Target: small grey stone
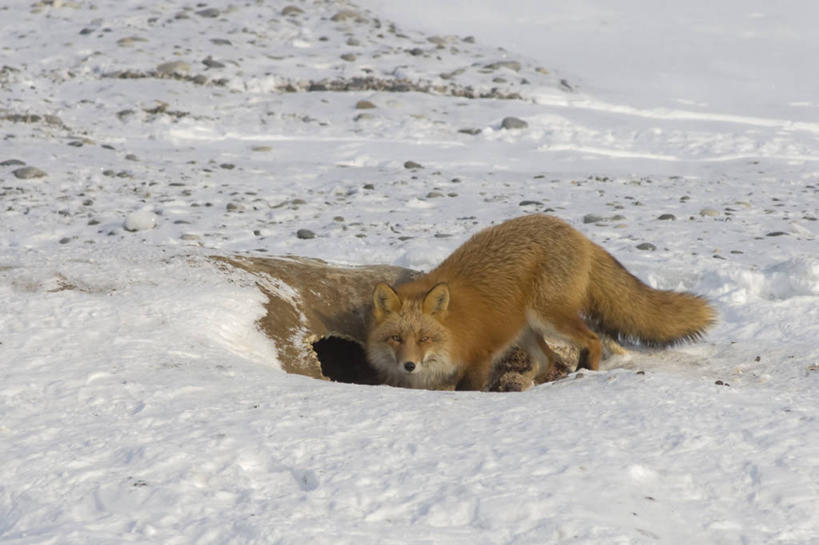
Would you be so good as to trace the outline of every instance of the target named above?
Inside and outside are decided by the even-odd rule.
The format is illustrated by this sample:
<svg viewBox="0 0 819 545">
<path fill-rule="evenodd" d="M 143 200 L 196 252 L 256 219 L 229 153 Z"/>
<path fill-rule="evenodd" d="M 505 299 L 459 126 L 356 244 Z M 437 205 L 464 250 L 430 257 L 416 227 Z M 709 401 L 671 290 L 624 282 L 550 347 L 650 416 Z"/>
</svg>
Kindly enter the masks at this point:
<svg viewBox="0 0 819 545">
<path fill-rule="evenodd" d="M 25 162 L 21 160 L 17 159 L 10 159 L 0 162 L 0 166 L 14 166 L 25 165 Z"/>
<path fill-rule="evenodd" d="M 583 217 L 583 224 L 598 223 L 606 220 L 601 216 L 592 214 L 588 214 Z"/>
<path fill-rule="evenodd" d="M 526 206 L 539 206 L 543 204 L 542 202 L 534 200 L 524 200 L 520 202 L 519 201 L 519 206 L 523 207 Z"/>
<path fill-rule="evenodd" d="M 356 60 L 356 55 L 352 53 L 345 53 L 340 56 L 341 59 L 346 61 L 348 62 L 352 62 Z"/>
<path fill-rule="evenodd" d="M 221 38 L 213 38 L 209 40 L 214 44 L 217 45 L 222 45 L 229 46 L 233 44 L 230 40 Z"/>
<path fill-rule="evenodd" d="M 182 240 L 187 241 L 196 241 L 200 240 L 201 237 L 199 235 L 190 233 L 185 233 L 180 236 L 181 241 Z"/>
<path fill-rule="evenodd" d="M 26 166 L 15 169 L 12 173 L 16 178 L 21 179 L 28 179 L 39 178 L 47 176 L 46 172 L 42 170 L 35 167 L 30 166 Z"/>
<path fill-rule="evenodd" d="M 463 128 L 458 130 L 459 134 L 460 133 L 471 135 L 476 135 L 480 134 L 483 130 L 476 128 Z"/>
<path fill-rule="evenodd" d="M 156 67 L 156 72 L 162 75 L 170 75 L 179 73 L 182 74 L 190 72 L 191 68 L 190 64 L 186 62 L 182 61 L 172 61 L 170 62 L 162 63 Z"/>
<path fill-rule="evenodd" d="M 503 118 L 501 123 L 501 127 L 508 130 L 528 128 L 528 123 L 525 121 L 516 117 L 510 117 L 512 116 Z"/>
<path fill-rule="evenodd" d="M 361 110 L 362 109 L 372 109 L 377 108 L 375 104 L 368 100 L 360 100 L 355 104 L 355 109 Z"/>
<path fill-rule="evenodd" d="M 420 56 L 424 54 L 424 50 L 421 48 L 417 47 L 409 50 L 408 51 L 409 54 L 413 56 Z"/>
<path fill-rule="evenodd" d="M 420 164 L 414 161 L 409 160 L 404 163 L 404 168 L 409 169 L 419 169 L 424 167 Z"/>
<path fill-rule="evenodd" d="M 656 250 L 656 246 L 650 243 L 645 242 L 647 243 L 642 243 L 636 246 L 637 249 L 647 251 L 652 251 Z"/>
<path fill-rule="evenodd" d="M 357 20 L 361 18 L 358 12 L 350 9 L 344 9 L 339 11 L 331 17 L 331 21 L 335 22 L 339 22 L 346 21 L 350 19 L 354 19 Z"/>
<path fill-rule="evenodd" d="M 499 61 L 485 66 L 486 69 L 493 70 L 504 68 L 517 72 L 521 70 L 521 63 L 517 61 L 513 61 Z"/>
<path fill-rule="evenodd" d="M 784 236 L 788 234 L 787 232 L 779 231 L 775 231 L 773 232 L 766 233 L 767 238 L 768 237 L 773 237 Z"/>
<path fill-rule="evenodd" d="M 286 16 L 303 14 L 304 12 L 302 9 L 294 5 L 288 5 L 281 10 L 281 15 Z"/>
<path fill-rule="evenodd" d="M 216 69 L 225 67 L 225 64 L 215 60 L 209 56 L 202 61 L 202 62 L 207 68 Z"/>
<path fill-rule="evenodd" d="M 704 208 L 700 210 L 699 215 L 704 217 L 709 216 L 707 217 L 712 217 L 719 216 L 720 214 L 719 210 L 713 209 L 715 208 Z"/>
<path fill-rule="evenodd" d="M 196 14 L 202 17 L 209 18 L 214 18 L 220 16 L 220 10 L 216 8 L 207 8 L 196 12 Z"/>
<path fill-rule="evenodd" d="M 672 220 L 670 221 L 676 220 L 676 216 L 673 214 L 668 213 L 660 215 L 657 219 L 660 220 L 666 221 L 668 220 Z"/>
<path fill-rule="evenodd" d="M 308 229 L 299 229 L 296 234 L 299 239 L 312 239 L 316 236 L 314 232 Z"/>
<path fill-rule="evenodd" d="M 360 46 L 361 44 L 360 40 L 356 39 L 358 38 L 351 37 L 345 42 L 349 46 Z"/>
<path fill-rule="evenodd" d="M 443 192 L 437 191 L 431 191 L 425 196 L 428 198 L 440 198 L 444 196 Z"/>
</svg>

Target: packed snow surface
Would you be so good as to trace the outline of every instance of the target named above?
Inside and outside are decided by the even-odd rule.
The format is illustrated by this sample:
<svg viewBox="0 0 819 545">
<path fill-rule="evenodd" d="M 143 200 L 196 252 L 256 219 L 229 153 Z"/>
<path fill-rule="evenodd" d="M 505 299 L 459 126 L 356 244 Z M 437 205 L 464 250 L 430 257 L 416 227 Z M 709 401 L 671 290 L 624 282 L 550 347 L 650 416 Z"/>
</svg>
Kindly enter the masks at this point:
<svg viewBox="0 0 819 545">
<path fill-rule="evenodd" d="M 819 544 L 819 81 L 815 2 L 646 2 L 422 1 L 165 2 L 44 0 L 0 2 L 0 542 L 18 544 L 227 543 L 475 544 L 612 543 Z M 429 270 L 477 229 L 533 211 L 552 213 L 571 222 L 653 287 L 694 291 L 711 299 L 721 318 L 703 341 L 658 352 L 637 349 L 606 361 L 603 368 L 515 394 L 417 391 L 324 382 L 282 372 L 275 345 L 256 327 L 266 299 L 250 276 L 218 267 L 209 256 L 296 254 L 344 264 L 386 263 Z"/>
</svg>

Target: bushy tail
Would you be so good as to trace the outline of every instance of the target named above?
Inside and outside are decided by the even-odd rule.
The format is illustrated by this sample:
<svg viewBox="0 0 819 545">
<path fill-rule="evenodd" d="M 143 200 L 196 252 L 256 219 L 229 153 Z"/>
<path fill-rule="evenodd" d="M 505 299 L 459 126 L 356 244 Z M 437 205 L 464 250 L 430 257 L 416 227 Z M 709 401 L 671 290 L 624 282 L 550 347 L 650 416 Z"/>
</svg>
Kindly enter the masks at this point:
<svg viewBox="0 0 819 545">
<path fill-rule="evenodd" d="M 614 338 L 629 341 L 637 341 L 644 345 L 661 347 L 700 338 L 706 329 L 717 321 L 715 311 L 704 298 L 690 293 L 659 290 L 649 287 L 629 272 L 612 256 L 597 245 L 593 254 L 591 278 L 585 310 L 587 318 L 602 332 Z"/>
</svg>

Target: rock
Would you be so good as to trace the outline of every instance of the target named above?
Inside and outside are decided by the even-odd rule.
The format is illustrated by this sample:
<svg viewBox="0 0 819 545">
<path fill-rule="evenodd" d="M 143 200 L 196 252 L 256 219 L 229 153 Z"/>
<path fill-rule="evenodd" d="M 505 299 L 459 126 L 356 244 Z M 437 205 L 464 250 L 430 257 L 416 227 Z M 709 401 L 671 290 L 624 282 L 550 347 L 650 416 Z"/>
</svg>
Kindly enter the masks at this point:
<svg viewBox="0 0 819 545">
<path fill-rule="evenodd" d="M 305 239 L 303 240 L 311 239 L 315 238 L 315 234 L 312 230 L 306 229 L 299 229 L 296 234 L 299 239 Z"/>
<path fill-rule="evenodd" d="M 650 243 L 642 243 L 636 246 L 636 248 L 640 250 L 647 251 L 654 251 L 656 250 L 656 246 Z"/>
<path fill-rule="evenodd" d="M 213 58 L 209 56 L 203 60 L 202 63 L 203 64 L 208 68 L 214 69 L 215 68 L 224 68 L 226 65 L 222 63 L 213 59 L 211 59 Z"/>
<path fill-rule="evenodd" d="M 252 146 L 251 151 L 256 152 L 268 152 L 273 150 L 272 146 L 266 145 L 258 145 L 253 147 Z"/>
<path fill-rule="evenodd" d="M 588 214 L 583 217 L 583 224 L 598 223 L 606 220 L 601 216 L 596 215 L 592 214 Z"/>
<path fill-rule="evenodd" d="M 376 105 L 370 101 L 366 100 L 361 100 L 356 103 L 355 108 L 360 110 L 363 109 L 372 109 L 376 108 Z"/>
<path fill-rule="evenodd" d="M 525 121 L 516 117 L 505 117 L 501 123 L 501 128 L 508 130 L 522 129 L 528 127 L 528 123 Z"/>
<path fill-rule="evenodd" d="M 356 55 L 352 53 L 345 53 L 340 56 L 341 59 L 346 61 L 348 62 L 352 62 L 356 60 Z"/>
<path fill-rule="evenodd" d="M 440 198 L 445 197 L 443 193 L 439 191 L 430 191 L 426 196 L 426 198 L 430 199 L 431 198 Z"/>
<path fill-rule="evenodd" d="M 216 45 L 220 45 L 231 46 L 232 44 L 231 40 L 220 38 L 213 38 L 209 40 L 214 44 Z"/>
<path fill-rule="evenodd" d="M 39 178 L 47 176 L 46 172 L 42 170 L 35 167 L 30 166 L 26 166 L 15 169 L 12 173 L 16 178 L 21 179 L 30 179 Z"/>
<path fill-rule="evenodd" d="M 471 135 L 476 135 L 480 134 L 483 130 L 476 128 L 463 128 L 458 130 L 459 134 L 460 133 Z"/>
<path fill-rule="evenodd" d="M 419 169 L 424 167 L 420 164 L 414 161 L 409 160 L 411 161 L 406 161 L 403 166 L 407 169 Z"/>
<path fill-rule="evenodd" d="M 353 10 L 349 9 L 344 9 L 339 11 L 331 17 L 331 21 L 336 22 L 341 22 L 346 21 L 350 19 L 358 20 L 360 17 L 359 13 Z"/>
<path fill-rule="evenodd" d="M 528 206 L 541 206 L 543 203 L 539 201 L 533 200 L 524 200 L 519 202 L 519 206 L 523 207 Z"/>
<path fill-rule="evenodd" d="M 516 61 L 499 61 L 485 66 L 484 68 L 490 70 L 496 70 L 501 68 L 505 68 L 517 72 L 521 70 L 521 63 Z"/>
<path fill-rule="evenodd" d="M 220 10 L 216 8 L 207 8 L 196 12 L 196 14 L 202 17 L 209 18 L 217 18 L 220 14 Z"/>
<path fill-rule="evenodd" d="M 162 75 L 184 74 L 190 72 L 191 68 L 189 63 L 182 61 L 173 61 L 169 62 L 163 63 L 156 67 L 156 72 Z"/>
<path fill-rule="evenodd" d="M 283 16 L 287 16 L 303 14 L 304 12 L 302 9 L 294 5 L 288 5 L 282 9 L 281 14 Z"/>
<path fill-rule="evenodd" d="M 715 217 L 720 215 L 720 211 L 713 208 L 704 208 L 700 210 L 699 215 L 705 217 Z"/>
<path fill-rule="evenodd" d="M 157 216 L 152 212 L 148 210 L 140 210 L 131 213 L 125 218 L 124 227 L 127 231 L 133 232 L 153 229 L 156 225 L 157 221 Z"/>
<path fill-rule="evenodd" d="M 14 166 L 25 165 L 25 162 L 21 160 L 17 159 L 10 159 L 0 162 L 0 166 Z"/>
<path fill-rule="evenodd" d="M 666 213 L 668 214 L 664 214 L 660 215 L 657 219 L 659 220 L 666 221 L 672 220 L 670 221 L 676 220 L 676 216 L 674 214 Z"/>
</svg>

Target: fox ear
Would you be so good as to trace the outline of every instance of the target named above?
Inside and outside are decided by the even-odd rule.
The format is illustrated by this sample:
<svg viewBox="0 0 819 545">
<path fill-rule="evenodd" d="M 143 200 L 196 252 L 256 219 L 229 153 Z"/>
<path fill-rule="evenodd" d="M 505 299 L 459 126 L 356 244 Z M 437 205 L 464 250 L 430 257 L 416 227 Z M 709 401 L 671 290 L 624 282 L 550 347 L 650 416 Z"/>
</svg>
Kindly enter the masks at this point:
<svg viewBox="0 0 819 545">
<path fill-rule="evenodd" d="M 400 310 L 401 302 L 399 295 L 392 287 L 382 282 L 376 285 L 373 294 L 373 309 L 376 320 L 380 321 L 388 314 Z"/>
<path fill-rule="evenodd" d="M 447 311 L 450 299 L 450 291 L 448 285 L 442 282 L 436 285 L 428 291 L 423 300 L 423 312 L 426 314 L 437 314 L 446 312 Z"/>
</svg>

